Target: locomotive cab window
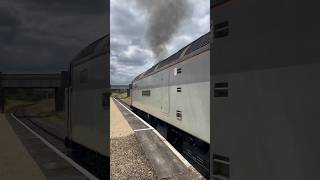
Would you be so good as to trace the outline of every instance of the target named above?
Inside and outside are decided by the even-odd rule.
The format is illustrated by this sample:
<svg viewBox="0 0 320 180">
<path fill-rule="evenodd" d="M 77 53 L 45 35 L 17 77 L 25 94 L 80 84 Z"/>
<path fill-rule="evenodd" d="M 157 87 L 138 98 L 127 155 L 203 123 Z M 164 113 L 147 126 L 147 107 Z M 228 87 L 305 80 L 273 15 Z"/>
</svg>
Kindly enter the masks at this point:
<svg viewBox="0 0 320 180">
<path fill-rule="evenodd" d="M 150 90 L 143 90 L 142 92 L 142 96 L 150 96 L 151 94 Z"/>
</svg>

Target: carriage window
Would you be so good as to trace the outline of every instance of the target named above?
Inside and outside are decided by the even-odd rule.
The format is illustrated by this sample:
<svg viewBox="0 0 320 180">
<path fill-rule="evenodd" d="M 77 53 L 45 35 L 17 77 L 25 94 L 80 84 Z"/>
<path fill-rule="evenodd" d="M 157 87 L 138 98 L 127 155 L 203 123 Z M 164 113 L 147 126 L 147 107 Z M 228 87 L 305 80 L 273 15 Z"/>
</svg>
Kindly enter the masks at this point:
<svg viewBox="0 0 320 180">
<path fill-rule="evenodd" d="M 142 96 L 150 96 L 151 94 L 150 90 L 143 90 L 142 92 Z"/>
</svg>

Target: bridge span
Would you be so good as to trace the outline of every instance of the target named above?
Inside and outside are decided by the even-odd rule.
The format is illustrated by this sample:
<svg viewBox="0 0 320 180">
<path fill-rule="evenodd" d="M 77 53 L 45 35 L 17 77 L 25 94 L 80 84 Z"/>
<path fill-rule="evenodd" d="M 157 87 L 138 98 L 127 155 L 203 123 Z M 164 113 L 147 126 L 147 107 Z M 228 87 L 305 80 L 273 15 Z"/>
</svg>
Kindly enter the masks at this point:
<svg viewBox="0 0 320 180">
<path fill-rule="evenodd" d="M 119 92 L 117 93 L 126 92 L 128 97 L 129 95 L 130 97 L 130 86 L 132 85 L 128 84 L 111 84 L 110 86 L 111 92 Z"/>
<path fill-rule="evenodd" d="M 64 109 L 65 90 L 64 89 L 68 86 L 69 82 L 69 73 L 66 71 L 61 71 L 60 73 L 34 74 L 9 74 L 1 73 L 0 71 L 0 112 L 4 112 L 5 100 L 5 92 L 7 89 L 22 88 L 53 88 L 55 91 L 55 110 L 58 111 L 63 111 Z"/>
</svg>

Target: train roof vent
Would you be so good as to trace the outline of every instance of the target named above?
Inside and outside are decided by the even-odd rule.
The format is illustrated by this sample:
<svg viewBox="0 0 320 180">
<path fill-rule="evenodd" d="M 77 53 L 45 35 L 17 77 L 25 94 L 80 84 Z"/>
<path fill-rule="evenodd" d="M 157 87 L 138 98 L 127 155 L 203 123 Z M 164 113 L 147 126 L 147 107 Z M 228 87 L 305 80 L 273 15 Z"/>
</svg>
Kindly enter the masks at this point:
<svg viewBox="0 0 320 180">
<path fill-rule="evenodd" d="M 210 42 L 210 33 L 208 33 L 204 35 L 192 43 L 186 52 L 185 55 L 187 55 L 209 44 Z"/>
<path fill-rule="evenodd" d="M 157 69 L 159 69 L 174 62 L 179 60 L 181 56 L 183 56 L 189 54 L 194 51 L 210 43 L 210 33 L 207 33 L 199 38 L 193 42 L 184 47 L 174 54 L 156 64 L 145 72 L 137 76 L 133 81 L 137 80 L 151 73 Z"/>
<path fill-rule="evenodd" d="M 95 41 L 82 50 L 76 57 L 72 60 L 73 62 L 78 61 L 89 56 L 98 54 L 105 53 L 107 52 L 110 46 L 109 39 L 109 35 L 107 35 Z"/>
<path fill-rule="evenodd" d="M 138 80 L 138 78 L 144 73 L 142 73 L 140 74 L 133 79 L 133 81 Z"/>
<path fill-rule="evenodd" d="M 159 63 L 158 68 L 160 68 L 169 64 L 173 62 L 174 62 L 174 61 L 179 59 L 181 55 L 184 51 L 186 47 L 184 47 L 184 48 L 180 50 L 176 53 L 164 60 L 160 62 Z"/>
<path fill-rule="evenodd" d="M 155 64 L 154 66 L 153 66 L 144 73 L 144 77 L 145 76 L 151 73 L 155 70 L 156 66 Z"/>
</svg>

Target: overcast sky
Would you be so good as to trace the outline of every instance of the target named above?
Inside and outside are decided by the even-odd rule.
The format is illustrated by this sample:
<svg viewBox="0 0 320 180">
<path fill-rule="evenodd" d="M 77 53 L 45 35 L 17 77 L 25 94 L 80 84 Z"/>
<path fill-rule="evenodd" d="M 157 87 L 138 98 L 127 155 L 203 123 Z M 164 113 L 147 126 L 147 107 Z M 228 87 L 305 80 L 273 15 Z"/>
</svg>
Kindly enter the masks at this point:
<svg viewBox="0 0 320 180">
<path fill-rule="evenodd" d="M 109 23 L 109 8 L 106 0 L 2 0 L 0 3 L 0 71 L 16 73 L 29 72 L 33 73 L 38 72 L 53 72 L 60 71 L 67 68 L 68 63 L 79 51 L 90 43 L 106 34 L 109 29 L 107 26 Z"/>
<path fill-rule="evenodd" d="M 159 59 L 153 52 L 147 37 L 148 28 L 150 28 L 150 13 L 147 8 L 147 5 L 143 5 L 142 3 L 159 1 L 167 2 L 172 0 L 111 0 L 110 9 L 111 13 L 110 16 L 110 37 L 111 55 L 110 64 L 111 84 L 127 84 L 131 82 L 134 77 L 146 70 L 156 63 Z M 210 0 L 182 0 L 189 4 L 190 9 L 186 13 L 182 23 L 176 30 L 173 37 L 166 45 L 167 53 L 161 55 L 167 57 L 185 46 L 205 33 L 209 32 L 210 24 Z M 162 28 L 157 28 L 161 31 L 166 32 L 165 26 Z M 165 23 L 167 19 L 160 19 L 160 22 Z M 139 3 L 136 1 L 142 1 Z"/>
</svg>

